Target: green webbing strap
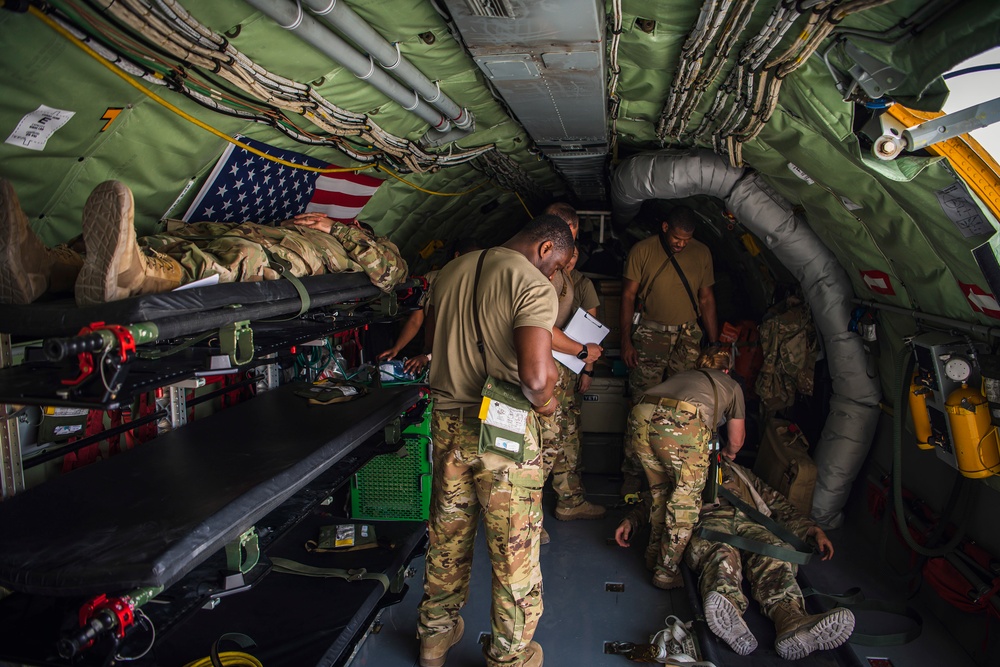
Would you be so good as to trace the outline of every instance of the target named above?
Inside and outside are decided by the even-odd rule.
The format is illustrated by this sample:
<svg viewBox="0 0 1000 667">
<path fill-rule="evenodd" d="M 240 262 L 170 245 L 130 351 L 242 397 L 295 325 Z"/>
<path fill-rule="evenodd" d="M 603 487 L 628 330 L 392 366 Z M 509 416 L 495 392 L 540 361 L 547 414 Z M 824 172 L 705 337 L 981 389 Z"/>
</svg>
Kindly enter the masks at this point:
<svg viewBox="0 0 1000 667">
<path fill-rule="evenodd" d="M 698 536 L 706 540 L 726 543 L 746 551 L 798 564 L 807 564 L 814 554 L 813 548 L 779 523 L 747 504 L 725 487 L 719 486 L 718 491 L 719 495 L 735 507 L 779 538 L 794 548 L 790 549 L 731 534 L 700 527 L 695 532 Z"/>
<path fill-rule="evenodd" d="M 300 316 L 309 310 L 311 303 L 311 299 L 307 290 L 299 278 L 295 277 L 291 271 L 292 265 L 287 261 L 278 257 L 265 248 L 265 254 L 272 268 L 283 278 L 289 281 L 297 292 L 300 299 L 301 305 L 297 314 L 286 319 L 293 319 Z M 274 320 L 277 321 L 285 321 L 283 320 Z"/>
<path fill-rule="evenodd" d="M 248 573 L 258 562 L 260 553 L 258 536 L 253 526 L 235 540 L 227 544 L 225 548 L 228 570 L 233 573 L 238 572 L 242 574 Z M 245 551 L 246 557 L 242 557 Z"/>
<path fill-rule="evenodd" d="M 340 578 L 347 581 L 376 580 L 382 584 L 383 594 L 389 590 L 390 580 L 385 574 L 377 572 L 371 573 L 364 568 L 355 569 L 325 568 L 311 566 L 278 557 L 270 557 L 274 571 L 281 573 L 326 578 Z"/>
<path fill-rule="evenodd" d="M 219 330 L 219 344 L 221 353 L 227 355 L 234 366 L 240 366 L 248 363 L 253 360 L 255 350 L 253 339 L 253 332 L 248 319 L 221 326 Z"/>
<path fill-rule="evenodd" d="M 896 603 L 874 600 L 866 600 L 860 588 L 852 588 L 842 594 L 833 594 L 822 592 L 812 588 L 802 589 L 803 596 L 812 597 L 832 605 L 845 607 L 854 611 L 871 611 L 903 616 L 913 622 L 910 628 L 902 632 L 883 634 L 868 634 L 855 631 L 850 638 L 849 643 L 866 646 L 886 646 L 906 644 L 919 637 L 922 632 L 922 617 L 915 609 L 902 603 Z"/>
</svg>

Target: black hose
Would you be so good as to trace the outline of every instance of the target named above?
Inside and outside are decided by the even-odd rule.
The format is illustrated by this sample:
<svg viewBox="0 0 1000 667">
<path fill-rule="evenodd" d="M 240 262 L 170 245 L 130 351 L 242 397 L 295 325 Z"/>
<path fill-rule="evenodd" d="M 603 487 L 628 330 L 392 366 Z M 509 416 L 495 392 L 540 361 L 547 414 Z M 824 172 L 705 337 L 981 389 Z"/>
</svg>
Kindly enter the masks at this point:
<svg viewBox="0 0 1000 667">
<path fill-rule="evenodd" d="M 892 509 L 895 516 L 898 529 L 907 545 L 917 554 L 931 558 L 943 556 L 952 551 L 964 538 L 971 512 L 964 512 L 953 536 L 948 542 L 940 547 L 932 548 L 924 547 L 916 543 L 910 533 L 906 522 L 902 496 L 902 426 L 908 403 L 909 379 L 912 374 L 915 363 L 909 345 L 904 345 L 896 361 L 901 372 L 897 378 L 898 388 L 897 397 L 899 401 L 893 415 L 893 426 Z M 962 477 L 961 484 L 966 483 Z M 948 517 L 942 517 L 943 522 Z"/>
<path fill-rule="evenodd" d="M 106 430 L 96 434 L 71 443 L 65 446 L 42 453 L 23 462 L 22 467 L 27 469 L 76 451 L 84 447 L 132 430 L 145 424 L 167 416 L 168 412 L 164 410 L 159 410 L 148 415 Z"/>
</svg>

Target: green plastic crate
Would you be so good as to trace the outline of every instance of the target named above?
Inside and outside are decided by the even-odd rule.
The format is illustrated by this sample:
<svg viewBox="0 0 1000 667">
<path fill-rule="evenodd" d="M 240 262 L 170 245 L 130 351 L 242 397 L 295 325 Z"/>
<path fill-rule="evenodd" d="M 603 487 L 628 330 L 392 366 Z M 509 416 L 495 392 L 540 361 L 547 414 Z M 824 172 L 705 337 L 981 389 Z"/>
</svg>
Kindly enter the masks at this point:
<svg viewBox="0 0 1000 667">
<path fill-rule="evenodd" d="M 403 434 L 406 456 L 401 456 L 397 453 L 384 454 L 376 457 L 354 475 L 351 490 L 351 518 L 362 519 L 408 521 L 425 521 L 429 515 L 431 485 L 430 438 L 419 434 L 410 433 L 408 428 Z"/>
</svg>

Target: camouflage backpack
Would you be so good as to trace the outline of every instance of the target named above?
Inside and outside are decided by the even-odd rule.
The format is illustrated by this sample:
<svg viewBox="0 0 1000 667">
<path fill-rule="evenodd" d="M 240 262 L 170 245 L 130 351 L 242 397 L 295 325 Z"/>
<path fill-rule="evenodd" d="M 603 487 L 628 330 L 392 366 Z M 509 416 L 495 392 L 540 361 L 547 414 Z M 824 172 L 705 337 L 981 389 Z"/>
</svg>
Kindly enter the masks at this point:
<svg viewBox="0 0 1000 667">
<path fill-rule="evenodd" d="M 789 297 L 786 301 L 771 309 L 765 317 L 760 329 L 760 335 L 764 356 L 763 365 L 758 376 L 755 388 L 767 411 L 775 411 L 793 405 L 797 392 L 812 396 L 818 345 L 808 305 L 795 297 Z"/>
</svg>

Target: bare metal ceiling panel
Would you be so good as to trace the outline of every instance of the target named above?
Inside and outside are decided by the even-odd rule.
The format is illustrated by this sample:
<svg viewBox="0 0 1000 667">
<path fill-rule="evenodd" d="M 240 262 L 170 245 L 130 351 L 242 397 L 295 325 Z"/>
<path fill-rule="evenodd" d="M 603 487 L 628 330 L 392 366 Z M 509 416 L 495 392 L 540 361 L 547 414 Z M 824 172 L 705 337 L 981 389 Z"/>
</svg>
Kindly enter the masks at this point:
<svg viewBox="0 0 1000 667">
<path fill-rule="evenodd" d="M 445 0 L 465 43 L 477 64 L 544 154 L 550 157 L 579 198 L 588 200 L 604 198 L 604 169 L 608 143 L 606 79 L 607 75 L 604 53 L 604 6 L 595 0 L 505 0 L 501 3 L 463 0 Z M 496 10 L 502 6 L 504 17 Z"/>
</svg>

